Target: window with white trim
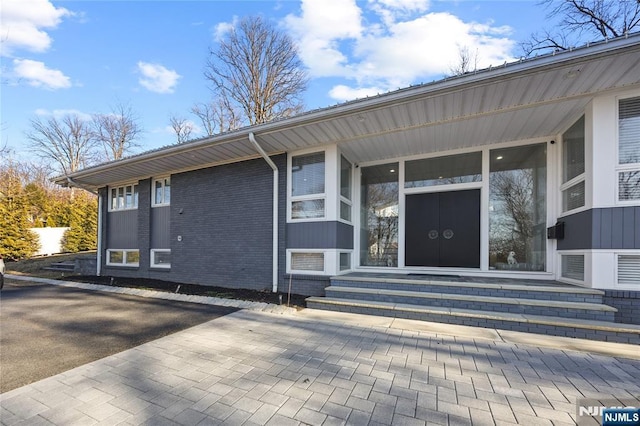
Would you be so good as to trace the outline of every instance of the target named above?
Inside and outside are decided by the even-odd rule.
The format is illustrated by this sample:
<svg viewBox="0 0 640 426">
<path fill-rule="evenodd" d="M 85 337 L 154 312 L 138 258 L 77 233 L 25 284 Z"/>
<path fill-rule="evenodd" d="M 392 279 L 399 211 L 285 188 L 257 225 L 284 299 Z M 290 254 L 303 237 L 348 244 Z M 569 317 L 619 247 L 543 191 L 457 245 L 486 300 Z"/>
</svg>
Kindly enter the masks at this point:
<svg viewBox="0 0 640 426">
<path fill-rule="evenodd" d="M 111 266 L 139 267 L 139 250 L 129 250 L 111 249 L 107 249 L 107 265 Z"/>
<path fill-rule="evenodd" d="M 170 189 L 171 191 L 170 177 L 163 178 L 157 179 L 153 181 L 153 193 L 152 206 L 166 206 L 170 205 Z"/>
<path fill-rule="evenodd" d="M 618 270 L 617 275 L 617 283 L 620 285 L 627 285 L 640 286 L 640 255 L 617 255 L 617 266 Z"/>
<path fill-rule="evenodd" d="M 150 249 L 150 266 L 156 268 L 171 268 L 171 249 Z"/>
<path fill-rule="evenodd" d="M 109 207 L 110 211 L 137 209 L 138 205 L 138 184 L 130 184 L 118 187 L 110 187 L 110 200 Z"/>
<path fill-rule="evenodd" d="M 584 281 L 584 268 L 585 264 L 584 255 L 561 255 L 561 277 L 580 281 Z"/>
<path fill-rule="evenodd" d="M 619 100 L 618 137 L 618 165 L 617 169 L 618 179 L 618 200 L 622 202 L 636 202 L 640 201 L 640 97 L 624 99 Z"/>
<path fill-rule="evenodd" d="M 351 268 L 351 253 L 349 252 L 340 252 L 339 255 L 339 270 L 341 271 L 350 270 Z"/>
<path fill-rule="evenodd" d="M 325 268 L 324 261 L 325 260 L 323 252 L 290 252 L 290 271 L 311 272 L 324 272 Z"/>
<path fill-rule="evenodd" d="M 585 119 L 583 115 L 579 120 L 570 127 L 562 136 L 562 184 L 560 188 L 562 195 L 562 211 L 567 212 L 585 206 Z"/>
<path fill-rule="evenodd" d="M 340 218 L 348 223 L 352 221 L 352 169 L 352 164 L 343 156 L 341 156 L 340 171 Z"/>
<path fill-rule="evenodd" d="M 316 153 L 293 156 L 291 160 L 291 219 L 316 219 L 325 217 L 325 151 Z"/>
</svg>

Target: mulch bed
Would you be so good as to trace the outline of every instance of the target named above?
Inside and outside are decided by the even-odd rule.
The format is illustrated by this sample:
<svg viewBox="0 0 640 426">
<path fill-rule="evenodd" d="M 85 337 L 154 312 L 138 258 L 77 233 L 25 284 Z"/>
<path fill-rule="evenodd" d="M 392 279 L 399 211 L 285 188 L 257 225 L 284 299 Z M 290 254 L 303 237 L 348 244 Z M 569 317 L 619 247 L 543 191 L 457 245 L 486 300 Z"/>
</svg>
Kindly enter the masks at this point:
<svg viewBox="0 0 640 426">
<path fill-rule="evenodd" d="M 206 296 L 269 303 L 276 304 L 280 304 L 280 296 L 282 299 L 282 304 L 286 304 L 288 299 L 287 294 L 245 289 L 237 289 L 211 286 L 188 284 L 142 278 L 111 277 L 109 276 L 66 276 L 65 279 L 72 281 L 113 286 L 156 290 L 182 294 Z M 290 305 L 301 308 L 306 307 L 305 296 L 294 294 L 290 294 Z"/>
</svg>

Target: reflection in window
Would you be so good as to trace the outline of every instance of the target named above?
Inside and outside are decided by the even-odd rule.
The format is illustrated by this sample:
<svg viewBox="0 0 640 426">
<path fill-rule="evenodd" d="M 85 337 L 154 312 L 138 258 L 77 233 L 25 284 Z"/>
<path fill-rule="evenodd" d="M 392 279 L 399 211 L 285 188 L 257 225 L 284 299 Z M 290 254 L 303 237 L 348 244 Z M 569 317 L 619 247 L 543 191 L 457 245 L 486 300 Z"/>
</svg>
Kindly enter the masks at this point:
<svg viewBox="0 0 640 426">
<path fill-rule="evenodd" d="M 291 177 L 292 175 L 292 196 L 300 196 L 316 194 L 323 194 L 325 190 L 325 175 L 324 152 L 295 156 L 292 159 Z"/>
<path fill-rule="evenodd" d="M 311 200 L 293 201 L 291 207 L 291 215 L 292 219 L 323 218 L 325 213 L 325 199 L 315 199 Z"/>
<path fill-rule="evenodd" d="M 620 100 L 619 105 L 619 164 L 629 164 L 640 163 L 640 97 L 628 99 Z"/>
<path fill-rule="evenodd" d="M 451 184 L 475 182 L 480 182 L 482 179 L 482 152 L 475 152 L 466 154 L 448 156 L 410 161 L 406 161 L 405 174 L 405 187 L 408 188 Z"/>
<path fill-rule="evenodd" d="M 398 263 L 398 201 L 399 195 L 398 172 L 398 163 L 392 163 L 381 165 L 361 168 L 361 234 L 360 255 L 361 265 L 369 266 L 395 267 Z"/>
<path fill-rule="evenodd" d="M 546 254 L 546 143 L 528 146 L 502 149 L 490 151 L 490 233 L 489 238 L 490 268 L 497 269 L 531 271 L 544 271 Z"/>
</svg>

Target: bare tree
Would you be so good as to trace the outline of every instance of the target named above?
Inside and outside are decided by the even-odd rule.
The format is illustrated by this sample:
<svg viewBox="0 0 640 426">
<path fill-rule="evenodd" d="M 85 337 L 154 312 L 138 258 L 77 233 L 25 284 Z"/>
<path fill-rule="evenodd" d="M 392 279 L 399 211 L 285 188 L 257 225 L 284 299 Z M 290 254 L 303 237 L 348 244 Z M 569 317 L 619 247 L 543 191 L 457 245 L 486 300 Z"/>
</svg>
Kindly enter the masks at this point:
<svg viewBox="0 0 640 426">
<path fill-rule="evenodd" d="M 458 46 L 458 62 L 449 68 L 452 75 L 456 76 L 465 74 L 469 72 L 477 71 L 478 54 L 476 49 L 475 53 L 471 52 L 468 46 Z"/>
<path fill-rule="evenodd" d="M 193 131 L 193 123 L 188 120 L 187 119 L 175 116 L 170 116 L 170 124 L 176 135 L 177 141 L 179 144 L 187 142 L 190 138 L 191 134 Z"/>
<path fill-rule="evenodd" d="M 578 44 L 579 41 L 589 41 L 619 37 L 631 32 L 640 28 L 640 0 L 543 0 L 539 2 L 549 8 L 549 18 L 560 18 L 555 31 L 544 30 L 539 33 L 532 35 L 531 40 L 522 44 L 525 55 L 529 56 L 538 52 L 557 51 L 567 50 Z"/>
<path fill-rule="evenodd" d="M 65 174 L 70 174 L 91 163 L 95 157 L 96 140 L 89 121 L 82 120 L 77 114 L 68 114 L 59 119 L 52 117 L 45 121 L 39 118 L 31 120 L 31 130 L 26 133 L 26 137 L 29 141 L 35 153 L 43 159 L 53 160 L 59 167 L 61 172 Z"/>
<path fill-rule="evenodd" d="M 260 17 L 247 17 L 240 20 L 236 28 L 231 29 L 215 50 L 211 49 L 205 76 L 212 84 L 215 95 L 230 105 L 237 106 L 244 116 L 243 120 L 252 125 L 291 116 L 303 110 L 301 95 L 306 89 L 308 81 L 307 74 L 299 57 L 294 43 L 288 35 L 279 31 Z"/>
<path fill-rule="evenodd" d="M 95 114 L 93 117 L 93 129 L 95 133 L 95 138 L 102 144 L 105 154 L 107 160 L 116 160 L 120 159 L 135 148 L 141 146 L 135 141 L 142 131 L 137 117 L 129 104 L 119 103 L 112 108 L 111 114 Z"/>
<path fill-rule="evenodd" d="M 216 134 L 234 130 L 241 126 L 241 115 L 230 105 L 228 101 L 219 98 L 217 101 L 212 101 L 208 103 L 197 103 L 191 108 L 191 112 L 199 118 L 207 135 L 212 136 Z"/>
</svg>

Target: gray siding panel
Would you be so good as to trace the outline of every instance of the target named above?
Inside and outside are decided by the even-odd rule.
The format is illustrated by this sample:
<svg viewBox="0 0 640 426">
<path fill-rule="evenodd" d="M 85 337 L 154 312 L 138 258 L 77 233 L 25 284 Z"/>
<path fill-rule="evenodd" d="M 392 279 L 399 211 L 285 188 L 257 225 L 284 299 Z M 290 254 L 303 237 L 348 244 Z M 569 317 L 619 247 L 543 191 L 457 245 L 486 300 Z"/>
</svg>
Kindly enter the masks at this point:
<svg viewBox="0 0 640 426">
<path fill-rule="evenodd" d="M 599 225 L 597 226 L 594 224 L 600 224 L 602 220 L 602 213 L 600 208 L 591 210 L 593 217 L 592 224 L 590 224 L 588 229 L 593 234 L 592 240 L 592 244 L 584 248 L 593 247 L 600 247 L 602 244 L 601 233 Z"/>
<path fill-rule="evenodd" d="M 342 222 L 334 221 L 323 221 L 321 222 L 313 222 L 291 223 L 287 223 L 287 243 L 286 247 L 290 249 L 353 249 L 353 227 Z"/>
<path fill-rule="evenodd" d="M 634 219 L 635 227 L 635 242 L 634 247 L 636 248 L 640 247 L 640 207 L 636 207 L 634 208 L 635 212 L 635 221 Z"/>
<path fill-rule="evenodd" d="M 565 234 L 564 239 L 558 240 L 558 250 L 567 250 L 582 249 L 590 247 L 592 243 L 592 210 L 588 210 L 561 218 L 558 220 L 565 222 Z"/>
<path fill-rule="evenodd" d="M 612 215 L 612 220 L 611 227 L 612 237 L 611 248 L 623 248 L 623 233 L 624 219 L 623 208 L 613 208 Z"/>
<path fill-rule="evenodd" d="M 601 238 L 601 246 L 597 248 L 608 249 L 612 249 L 612 209 L 601 209 L 601 220 L 600 224 L 594 224 L 596 230 L 599 226 Z"/>
<path fill-rule="evenodd" d="M 124 249 L 138 249 L 138 210 L 127 210 L 123 211 L 107 212 L 106 223 L 107 228 L 106 237 L 106 243 L 105 248 Z"/>
<path fill-rule="evenodd" d="M 581 212 L 561 218 L 560 220 L 565 222 L 565 238 L 558 241 L 558 250 L 587 249 L 640 249 L 640 207 L 634 206 L 627 207 L 601 208 Z"/>
<path fill-rule="evenodd" d="M 171 210 L 170 206 L 164 206 L 162 207 L 155 207 L 151 208 L 151 240 L 150 247 L 154 249 L 170 249 L 170 214 Z"/>
<path fill-rule="evenodd" d="M 635 208 L 625 208 L 623 211 L 623 229 L 622 227 L 623 235 L 622 234 L 623 242 L 623 248 L 628 249 L 633 249 L 635 244 L 635 230 L 636 226 L 635 221 Z"/>
</svg>

